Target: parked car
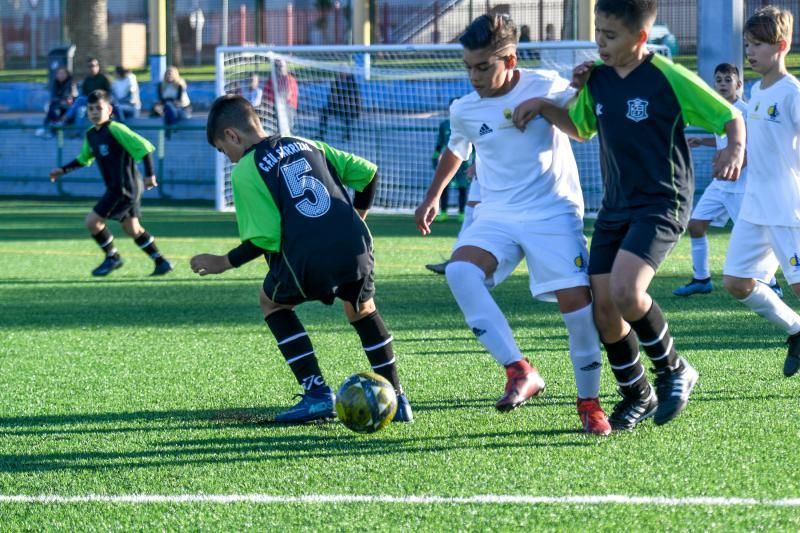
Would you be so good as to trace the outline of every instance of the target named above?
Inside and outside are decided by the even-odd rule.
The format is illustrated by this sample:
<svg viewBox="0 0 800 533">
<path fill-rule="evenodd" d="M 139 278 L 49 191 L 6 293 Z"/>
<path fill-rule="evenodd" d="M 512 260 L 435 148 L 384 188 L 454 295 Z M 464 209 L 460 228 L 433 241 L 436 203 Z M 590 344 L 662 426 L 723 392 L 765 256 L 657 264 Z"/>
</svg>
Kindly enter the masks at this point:
<svg viewBox="0 0 800 533">
<path fill-rule="evenodd" d="M 666 46 L 669 49 L 672 56 L 678 55 L 679 49 L 678 41 L 674 34 L 672 34 L 667 26 L 657 24 L 652 27 L 649 38 L 648 43 L 662 45 Z"/>
</svg>

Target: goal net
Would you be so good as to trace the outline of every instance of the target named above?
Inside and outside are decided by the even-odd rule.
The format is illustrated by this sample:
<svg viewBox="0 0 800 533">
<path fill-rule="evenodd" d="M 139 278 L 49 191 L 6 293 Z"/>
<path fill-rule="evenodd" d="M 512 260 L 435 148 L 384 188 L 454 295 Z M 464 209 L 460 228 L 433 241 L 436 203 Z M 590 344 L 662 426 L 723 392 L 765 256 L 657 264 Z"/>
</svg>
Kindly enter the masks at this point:
<svg viewBox="0 0 800 533">
<path fill-rule="evenodd" d="M 463 63 L 461 45 L 384 45 L 368 46 L 219 47 L 216 53 L 216 94 L 239 93 L 253 101 L 267 133 L 289 134 L 324 141 L 339 149 L 353 153 L 378 164 L 380 179 L 374 208 L 396 212 L 411 212 L 419 203 L 432 179 L 434 168 L 434 149 L 440 122 L 448 117 L 449 101 L 472 91 Z M 569 79 L 573 65 L 596 57 L 596 45 L 590 42 L 552 41 L 520 44 L 518 52 L 520 67 L 556 70 Z M 587 212 L 599 210 L 602 193 L 597 140 L 573 144 L 581 177 Z M 231 164 L 224 155 L 218 153 L 216 167 L 216 205 L 219 210 L 232 210 L 234 206 L 230 181 Z"/>
</svg>

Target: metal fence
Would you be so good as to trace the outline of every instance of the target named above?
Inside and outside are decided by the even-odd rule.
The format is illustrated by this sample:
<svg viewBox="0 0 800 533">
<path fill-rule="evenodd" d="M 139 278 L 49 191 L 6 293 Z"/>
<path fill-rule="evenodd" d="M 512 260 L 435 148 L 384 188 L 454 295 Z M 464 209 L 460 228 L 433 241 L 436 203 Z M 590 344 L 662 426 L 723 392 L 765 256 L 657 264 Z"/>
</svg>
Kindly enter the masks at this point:
<svg viewBox="0 0 800 533">
<path fill-rule="evenodd" d="M 215 46 L 225 43 L 232 45 L 266 43 L 279 45 L 320 44 L 349 44 L 351 32 L 349 1 L 293 0 L 173 0 L 170 11 L 170 64 L 212 63 Z M 452 42 L 473 18 L 489 10 L 508 12 L 520 26 L 527 25 L 531 41 L 575 38 L 575 10 L 579 0 L 508 0 L 501 2 L 477 0 L 378 0 L 372 17 L 375 29 L 374 44 L 395 44 L 409 43 L 424 44 Z M 39 0 L 35 2 L 19 0 L 0 0 L 0 45 L 7 68 L 42 68 L 47 52 L 63 43 L 68 32 L 65 27 L 64 0 Z M 695 54 L 697 43 L 697 0 L 659 0 L 658 24 L 665 24 L 677 39 L 680 54 Z M 107 2 L 109 29 L 124 23 L 148 23 L 147 0 L 116 0 Z M 800 0 L 770 0 L 770 3 L 785 7 L 797 14 L 800 9 Z M 763 4 L 763 0 L 745 0 L 745 17 Z M 800 16 L 795 19 L 794 43 L 800 43 Z M 199 28 L 191 16 L 202 10 L 204 23 Z M 196 31 L 200 31 L 200 55 L 195 54 Z M 221 10 L 227 4 L 227 13 Z"/>
</svg>

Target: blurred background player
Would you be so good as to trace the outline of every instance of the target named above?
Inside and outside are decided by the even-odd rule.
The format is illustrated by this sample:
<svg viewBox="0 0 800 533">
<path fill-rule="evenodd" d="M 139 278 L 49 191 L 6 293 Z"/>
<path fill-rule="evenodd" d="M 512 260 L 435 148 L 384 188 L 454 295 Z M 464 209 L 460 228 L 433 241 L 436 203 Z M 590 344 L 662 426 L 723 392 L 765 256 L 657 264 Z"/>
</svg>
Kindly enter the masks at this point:
<svg viewBox="0 0 800 533">
<path fill-rule="evenodd" d="M 652 415 L 656 424 L 666 424 L 685 409 L 699 373 L 677 352 L 664 313 L 647 291 L 657 270 L 677 242 L 688 221 L 694 190 L 694 179 L 689 146 L 684 134 L 686 122 L 729 137 L 727 147 L 716 154 L 712 174 L 722 179 L 736 180 L 742 165 L 745 137 L 742 115 L 694 74 L 646 48 L 646 42 L 657 13 L 656 0 L 598 0 L 595 7 L 595 35 L 602 64 L 574 71 L 573 85 L 581 87 L 578 97 L 567 109 L 541 98 L 526 102 L 514 112 L 514 122 L 521 126 L 540 114 L 575 139 L 587 140 L 599 132 L 601 165 L 605 188 L 592 239 L 589 266 L 595 306 L 595 320 L 622 397 L 609 418 L 614 429 L 631 429 Z M 639 355 L 639 342 L 654 366 L 656 390 L 652 390 Z"/>
<path fill-rule="evenodd" d="M 492 14 L 476 18 L 461 37 L 464 60 L 474 91 L 456 101 L 450 108 L 451 134 L 425 198 L 415 212 L 416 225 L 423 235 L 429 234 L 438 209 L 440 195 L 473 148 L 476 152 L 476 172 L 480 180 L 481 199 L 474 221 L 459 237 L 446 272 L 447 281 L 470 329 L 481 343 L 504 368 L 508 377 L 504 393 L 495 406 L 500 411 L 514 410 L 545 389 L 544 380 L 524 356 L 516 342 L 508 322 L 489 291 L 503 281 L 526 257 L 533 297 L 557 302 L 569 334 L 569 348 L 577 389 L 577 409 L 584 432 L 607 436 L 612 430 L 598 400 L 600 382 L 601 356 L 599 338 L 593 322 L 586 263 L 588 256 L 583 229 L 583 202 L 576 163 L 567 137 L 542 119 L 530 124 L 526 131 L 517 130 L 511 121 L 514 106 L 532 96 L 545 96 L 566 103 L 573 95 L 568 82 L 552 71 L 517 70 L 517 28 L 508 15 Z"/>
<path fill-rule="evenodd" d="M 281 423 L 301 423 L 335 417 L 334 393 L 324 380 L 308 334 L 294 311 L 295 306 L 304 302 L 317 300 L 329 305 L 337 298 L 343 301 L 345 314 L 359 336 L 373 370 L 393 384 L 399 404 L 393 421 L 411 422 L 413 418 L 411 408 L 400 384 L 392 344 L 392 338 L 374 304 L 374 264 L 371 235 L 364 221 L 376 192 L 377 170 L 375 165 L 361 158 L 335 149 L 324 143 L 280 135 L 267 136 L 252 105 L 241 96 L 228 95 L 217 98 L 208 114 L 207 141 L 235 163 L 232 180 L 237 222 L 242 243 L 225 255 L 200 254 L 191 259 L 192 270 L 202 276 L 221 273 L 266 254 L 269 270 L 260 293 L 261 310 L 282 354 L 304 392 L 299 403 L 278 415 L 274 421 Z M 357 191 L 352 202 L 345 189 L 345 184 Z"/>
<path fill-rule="evenodd" d="M 140 204 L 142 189 L 142 180 L 136 165 L 136 161 L 143 161 L 145 173 L 144 185 L 148 190 L 157 186 L 151 153 L 155 150 L 151 143 L 124 125 L 110 120 L 112 109 L 108 92 L 97 90 L 87 96 L 87 115 L 93 126 L 86 132 L 81 152 L 74 160 L 64 166 L 52 169 L 49 174 L 52 182 L 73 170 L 90 165 L 96 159 L 106 187 L 106 192 L 85 218 L 85 224 L 94 239 L 106 255 L 104 261 L 91 272 L 95 276 L 105 276 L 124 264 L 114 244 L 114 238 L 106 224 L 106 219 L 112 219 L 120 222 L 124 231 L 133 239 L 137 246 L 153 260 L 155 265 L 152 275 L 156 276 L 166 274 L 173 269 L 172 264 L 162 256 L 156 245 L 154 237 L 140 225 Z"/>
<path fill-rule="evenodd" d="M 744 36 L 747 59 L 753 70 L 763 77 L 752 88 L 747 120 L 748 136 L 747 146 L 748 182 L 738 218 L 732 232 L 724 268 L 724 284 L 729 293 L 746 306 L 787 333 L 788 352 L 784 364 L 784 376 L 789 377 L 800 371 L 800 316 L 763 283 L 757 282 L 769 280 L 779 265 L 796 295 L 800 295 L 800 82 L 786 70 L 785 59 L 792 42 L 793 15 L 787 10 L 769 6 L 760 9 L 745 22 Z"/>
<path fill-rule="evenodd" d="M 691 252 L 693 267 L 693 277 L 690 282 L 675 289 L 672 293 L 678 296 L 690 296 L 694 294 L 709 294 L 713 289 L 709 264 L 709 243 L 706 233 L 709 226 L 724 227 L 729 219 L 735 222 L 738 216 L 745 190 L 747 170 L 745 166 L 738 181 L 727 181 L 713 178 L 703 193 L 693 212 L 687 228 L 691 239 Z M 739 96 L 742 83 L 738 67 L 727 62 L 715 66 L 715 90 L 746 117 L 747 105 Z M 687 140 L 690 147 L 713 146 L 719 151 L 727 146 L 727 138 L 723 135 L 714 135 L 714 138 L 692 137 Z M 769 282 L 771 288 L 782 298 L 782 291 L 774 276 Z"/>
<path fill-rule="evenodd" d="M 457 191 L 458 222 L 464 223 L 465 212 L 469 183 L 469 178 L 467 170 L 473 164 L 472 154 L 467 160 L 463 161 L 449 185 L 442 193 L 440 200 L 440 212 L 436 220 L 440 222 L 446 221 L 448 217 L 447 211 L 449 204 L 449 190 L 455 188 Z M 450 119 L 446 118 L 439 125 L 437 137 L 433 157 L 433 168 L 436 169 L 441 158 L 441 154 L 444 149 L 448 145 L 450 136 Z M 450 107 L 457 98 L 453 98 L 449 102 Z"/>
</svg>

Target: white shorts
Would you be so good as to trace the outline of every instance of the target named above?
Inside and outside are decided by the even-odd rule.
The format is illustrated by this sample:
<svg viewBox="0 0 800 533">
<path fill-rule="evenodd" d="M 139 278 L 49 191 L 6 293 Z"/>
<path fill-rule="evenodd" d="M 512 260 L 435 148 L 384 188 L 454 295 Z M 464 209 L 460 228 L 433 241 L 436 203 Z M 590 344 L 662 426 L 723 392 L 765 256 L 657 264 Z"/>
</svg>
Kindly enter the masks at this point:
<svg viewBox="0 0 800 533">
<path fill-rule="evenodd" d="M 468 191 L 467 202 L 481 202 L 481 195 L 480 186 L 477 178 L 473 178 L 470 183 L 470 186 Z"/>
<path fill-rule="evenodd" d="M 482 213 L 459 236 L 454 249 L 466 246 L 473 246 L 488 251 L 496 258 L 498 265 L 493 275 L 485 281 L 488 288 L 498 285 L 511 274 L 524 257 L 527 261 L 530 279 L 530 291 L 535 298 L 546 301 L 556 301 L 554 291 L 581 286 L 590 286 L 587 271 L 588 250 L 581 217 L 576 214 L 566 214 L 547 220 L 532 221 L 520 220 L 500 220 Z"/>
<path fill-rule="evenodd" d="M 724 227 L 731 218 L 735 223 L 739 214 L 744 194 L 740 193 L 728 192 L 712 186 L 707 188 L 694 208 L 691 218 L 697 220 L 710 221 L 710 226 L 720 227 Z"/>
<path fill-rule="evenodd" d="M 724 274 L 741 278 L 752 278 L 767 282 L 772 278 L 778 266 L 780 266 L 788 282 L 793 285 L 800 282 L 800 227 L 757 225 L 744 220 L 738 220 L 734 226 L 731 236 L 724 267 Z"/>
</svg>

